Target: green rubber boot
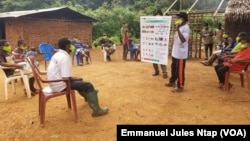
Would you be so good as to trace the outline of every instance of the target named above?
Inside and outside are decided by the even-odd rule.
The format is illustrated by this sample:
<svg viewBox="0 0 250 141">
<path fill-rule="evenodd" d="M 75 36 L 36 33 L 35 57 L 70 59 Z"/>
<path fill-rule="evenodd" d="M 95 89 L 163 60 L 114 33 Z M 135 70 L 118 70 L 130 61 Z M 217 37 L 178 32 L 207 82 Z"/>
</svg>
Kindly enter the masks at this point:
<svg viewBox="0 0 250 141">
<path fill-rule="evenodd" d="M 109 110 L 107 107 L 101 108 L 100 108 L 97 95 L 98 91 L 94 90 L 94 91 L 87 93 L 85 95 L 86 98 L 90 107 L 91 107 L 93 111 L 92 116 L 93 117 L 101 116 L 107 114 Z"/>
<path fill-rule="evenodd" d="M 84 99 L 86 103 L 87 101 L 87 99 L 84 93 L 84 92 L 79 91 L 79 93 Z"/>
</svg>

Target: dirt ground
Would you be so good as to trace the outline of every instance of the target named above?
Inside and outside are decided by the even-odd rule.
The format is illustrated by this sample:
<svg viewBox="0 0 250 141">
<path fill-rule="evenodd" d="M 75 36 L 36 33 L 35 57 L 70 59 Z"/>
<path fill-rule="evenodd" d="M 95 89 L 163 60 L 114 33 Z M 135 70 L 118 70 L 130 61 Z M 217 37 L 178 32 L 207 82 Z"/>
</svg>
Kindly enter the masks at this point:
<svg viewBox="0 0 250 141">
<path fill-rule="evenodd" d="M 5 100 L 4 95 L 3 79 L 0 84 L 2 91 L 0 98 L 0 126 L 0 140 L 7 141 L 105 141 L 116 141 L 116 125 L 121 124 L 250 124 L 250 94 L 247 89 L 240 86 L 240 79 L 238 75 L 233 75 L 230 79 L 234 86 L 228 93 L 217 88 L 217 79 L 213 67 L 206 67 L 200 64 L 201 59 L 188 59 L 186 67 L 186 75 L 185 88 L 183 93 L 172 93 L 170 88 L 163 86 L 170 78 L 164 79 L 160 76 L 152 77 L 153 69 L 152 64 L 143 62 L 133 61 L 122 61 L 122 54 L 121 47 L 118 47 L 117 54 L 112 57 L 112 62 L 104 62 L 100 49 L 91 49 L 92 60 L 92 64 L 86 65 L 80 67 L 75 65 L 73 67 L 73 75 L 84 77 L 84 80 L 92 82 L 99 91 L 99 102 L 101 106 L 108 106 L 110 110 L 108 114 L 104 116 L 93 118 L 91 115 L 91 110 L 86 102 L 77 93 L 77 105 L 79 116 L 79 122 L 75 123 L 73 110 L 67 108 L 66 100 L 64 96 L 51 99 L 47 103 L 46 107 L 45 128 L 40 127 L 38 112 L 38 95 L 28 99 L 24 94 L 22 85 L 20 81 L 17 82 L 18 89 L 16 94 L 11 94 L 11 87 L 9 86 L 10 92 L 8 100 Z M 40 59 L 41 68 L 44 68 L 44 62 Z M 170 66 L 171 60 L 169 60 L 168 70 L 170 73 Z M 1 79 L 4 78 L 0 75 Z"/>
</svg>

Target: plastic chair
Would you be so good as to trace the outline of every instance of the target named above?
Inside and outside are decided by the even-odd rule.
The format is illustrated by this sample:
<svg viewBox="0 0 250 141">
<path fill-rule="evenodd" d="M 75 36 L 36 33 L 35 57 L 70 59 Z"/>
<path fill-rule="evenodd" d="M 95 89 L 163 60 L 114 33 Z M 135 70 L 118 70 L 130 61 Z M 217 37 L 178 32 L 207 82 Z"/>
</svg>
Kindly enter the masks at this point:
<svg viewBox="0 0 250 141">
<path fill-rule="evenodd" d="M 31 93 L 29 85 L 29 80 L 28 75 L 24 74 L 24 71 L 21 69 L 16 69 L 15 73 L 13 75 L 7 76 L 4 71 L 4 69 L 14 69 L 10 67 L 6 67 L 0 66 L 1 69 L 0 69 L 4 77 L 4 83 L 5 95 L 5 99 L 8 100 L 8 84 L 11 83 L 12 87 L 13 93 L 17 93 L 16 92 L 15 80 L 20 79 L 22 79 L 24 84 L 24 85 L 27 95 L 28 98 L 31 98 Z"/>
<path fill-rule="evenodd" d="M 107 53 L 104 47 L 102 47 L 103 57 L 104 57 L 104 61 L 107 62 L 107 56 L 106 58 L 107 54 Z M 116 44 L 113 44 L 113 49 L 114 47 L 115 51 L 113 54 L 115 54 L 117 60 L 117 53 Z"/>
<path fill-rule="evenodd" d="M 47 68 L 47 61 L 50 61 L 52 57 L 54 52 L 57 51 L 51 44 L 47 43 L 41 43 L 39 46 L 39 51 L 42 55 L 43 53 L 45 64 L 45 71 Z"/>
<path fill-rule="evenodd" d="M 249 65 L 250 65 L 250 60 L 246 61 L 238 62 L 236 63 L 242 63 L 240 64 L 244 67 L 243 68 L 242 70 L 233 70 L 231 66 L 232 66 L 233 62 L 229 68 L 229 71 L 225 73 L 225 85 L 224 89 L 225 91 L 229 91 L 229 83 L 230 75 L 233 74 L 238 74 L 240 75 L 241 87 L 244 87 L 245 76 L 247 78 L 246 80 L 248 84 L 248 88 L 250 91 L 250 85 L 249 74 L 250 72 L 247 70 Z"/>
<path fill-rule="evenodd" d="M 64 95 L 66 95 L 67 102 L 69 110 L 70 108 L 71 110 L 71 100 L 72 102 L 74 111 L 75 119 L 76 123 L 78 120 L 78 116 L 76 103 L 76 99 L 74 90 L 71 90 L 70 83 L 70 79 L 66 79 L 50 80 L 46 80 L 42 78 L 42 75 L 46 75 L 46 73 L 44 70 L 42 73 L 28 57 L 28 62 L 30 65 L 35 76 L 39 89 L 39 107 L 40 125 L 42 127 L 44 127 L 45 123 L 45 119 L 46 103 L 49 99 Z M 65 90 L 61 92 L 52 92 L 52 90 L 47 86 L 48 87 L 43 87 L 43 84 L 47 84 L 53 82 L 60 82 L 63 81 L 67 84 L 66 90 Z"/>
</svg>

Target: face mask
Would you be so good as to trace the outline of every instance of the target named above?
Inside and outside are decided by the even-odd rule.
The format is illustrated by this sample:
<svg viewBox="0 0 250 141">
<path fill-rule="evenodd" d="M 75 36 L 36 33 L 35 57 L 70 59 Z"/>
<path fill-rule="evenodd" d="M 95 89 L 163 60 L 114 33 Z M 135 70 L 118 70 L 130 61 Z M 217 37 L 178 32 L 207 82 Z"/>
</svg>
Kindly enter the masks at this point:
<svg viewBox="0 0 250 141">
<path fill-rule="evenodd" d="M 182 19 L 178 19 L 176 20 L 175 21 L 175 25 L 178 25 L 182 23 L 184 21 Z"/>
<path fill-rule="evenodd" d="M 27 46 L 23 46 L 22 44 L 21 49 L 23 50 L 27 50 Z"/>
<path fill-rule="evenodd" d="M 11 53 L 11 46 L 5 46 L 7 45 L 3 46 L 3 50 L 8 53 Z"/>
<path fill-rule="evenodd" d="M 236 39 L 237 43 L 238 42 L 240 41 L 240 37 L 237 36 Z"/>
<path fill-rule="evenodd" d="M 103 36 L 104 39 L 108 38 L 106 37 L 108 36 Z"/>
<path fill-rule="evenodd" d="M 228 37 L 228 35 L 227 34 L 223 34 L 223 39 L 229 38 Z"/>
<path fill-rule="evenodd" d="M 244 42 L 242 45 L 241 43 L 241 48 L 246 48 L 247 46 L 246 42 L 245 44 Z"/>
</svg>

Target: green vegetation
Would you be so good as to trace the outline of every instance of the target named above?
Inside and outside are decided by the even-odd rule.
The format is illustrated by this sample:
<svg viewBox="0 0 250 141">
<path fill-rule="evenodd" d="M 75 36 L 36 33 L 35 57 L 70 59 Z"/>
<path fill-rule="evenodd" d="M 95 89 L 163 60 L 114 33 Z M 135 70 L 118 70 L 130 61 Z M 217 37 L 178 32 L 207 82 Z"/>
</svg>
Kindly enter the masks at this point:
<svg viewBox="0 0 250 141">
<path fill-rule="evenodd" d="M 55 7 L 66 6 L 85 15 L 92 17 L 99 21 L 93 24 L 93 43 L 96 43 L 101 35 L 105 32 L 108 36 L 112 38 L 116 44 L 120 43 L 121 32 L 120 31 L 122 21 L 128 24 L 130 32 L 130 37 L 137 41 L 140 37 L 140 16 L 152 15 L 153 11 L 158 8 L 164 11 L 175 1 L 173 0 L 24 0 L 20 1 L 6 0 L 0 0 L 0 12 L 23 10 L 42 9 Z M 202 0 L 192 9 L 199 10 L 214 9 L 218 6 L 220 1 L 216 0 Z M 195 0 L 180 0 L 170 9 L 177 11 L 184 9 L 189 9 Z M 205 21 L 208 21 L 211 26 L 215 25 L 213 19 L 209 18 Z M 224 1 L 224 6 L 226 3 Z"/>
</svg>

